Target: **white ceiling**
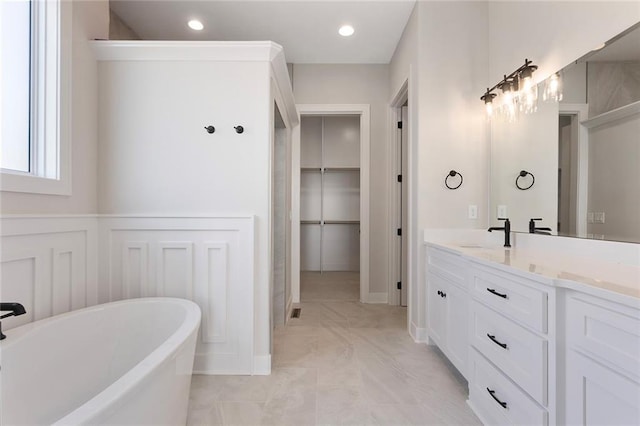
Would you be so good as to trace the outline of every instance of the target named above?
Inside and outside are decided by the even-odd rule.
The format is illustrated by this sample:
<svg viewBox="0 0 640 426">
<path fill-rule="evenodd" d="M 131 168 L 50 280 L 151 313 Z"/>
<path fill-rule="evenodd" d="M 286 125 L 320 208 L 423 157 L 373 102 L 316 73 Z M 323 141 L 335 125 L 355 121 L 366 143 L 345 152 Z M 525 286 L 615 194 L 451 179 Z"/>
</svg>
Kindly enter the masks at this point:
<svg viewBox="0 0 640 426">
<path fill-rule="evenodd" d="M 253 1 L 238 0 L 232 1 L 204 0 L 196 1 L 162 0 L 111 0 L 111 9 L 143 39 L 156 40 L 271 40 L 283 46 L 288 63 L 389 63 L 413 8 L 415 0 L 372 0 L 348 1 L 326 0 L 320 1 L 298 0 L 274 1 L 269 0 Z M 338 34 L 338 28 L 344 24 L 351 24 L 356 29 L 352 37 L 343 37 Z M 196 32 L 186 26 L 187 21 L 194 18 L 202 21 L 205 27 L 204 31 Z"/>
</svg>

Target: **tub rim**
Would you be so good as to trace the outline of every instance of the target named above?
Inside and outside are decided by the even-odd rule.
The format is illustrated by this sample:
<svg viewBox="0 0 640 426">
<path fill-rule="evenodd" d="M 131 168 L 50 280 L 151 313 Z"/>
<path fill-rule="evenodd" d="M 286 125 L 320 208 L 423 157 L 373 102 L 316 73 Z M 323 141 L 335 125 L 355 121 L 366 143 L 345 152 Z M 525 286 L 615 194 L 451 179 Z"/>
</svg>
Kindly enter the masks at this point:
<svg viewBox="0 0 640 426">
<path fill-rule="evenodd" d="M 134 304 L 149 304 L 168 303 L 185 307 L 186 315 L 179 327 L 171 334 L 156 348 L 116 380 L 112 382 L 105 388 L 71 411 L 53 422 L 54 425 L 81 424 L 86 423 L 88 418 L 103 412 L 120 398 L 119 396 L 127 393 L 140 383 L 155 369 L 164 362 L 173 358 L 182 344 L 193 334 L 197 332 L 201 321 L 201 309 L 195 302 L 186 299 L 166 297 L 146 297 L 142 298 L 129 299 L 95 305 L 46 318 L 8 330 L 7 337 L 0 346 L 0 358 L 2 349 L 16 344 L 30 333 L 43 324 L 52 323 L 82 315 L 87 312 L 104 310 L 114 306 Z"/>
</svg>

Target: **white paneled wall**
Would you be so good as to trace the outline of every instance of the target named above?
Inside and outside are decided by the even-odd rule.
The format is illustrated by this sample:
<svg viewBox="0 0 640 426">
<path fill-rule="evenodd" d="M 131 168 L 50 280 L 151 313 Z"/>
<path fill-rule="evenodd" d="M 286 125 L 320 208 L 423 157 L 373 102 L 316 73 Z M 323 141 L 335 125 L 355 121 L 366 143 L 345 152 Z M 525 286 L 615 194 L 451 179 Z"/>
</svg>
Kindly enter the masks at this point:
<svg viewBox="0 0 640 426">
<path fill-rule="evenodd" d="M 101 288 L 100 301 L 111 301 L 134 297 L 155 296 L 178 297 L 195 301 L 202 308 L 202 319 L 194 369 L 197 373 L 216 374 L 253 374 L 253 317 L 254 279 L 253 275 L 254 221 L 252 217 L 238 218 L 108 217 L 100 219 L 100 282 L 106 284 Z"/>
<path fill-rule="evenodd" d="M 0 299 L 5 302 L 16 302 L 24 304 L 27 314 L 17 317 L 11 317 L 1 321 L 4 330 L 54 315 L 96 304 L 98 287 L 96 279 L 97 263 L 97 230 L 95 217 L 74 216 L 70 217 L 23 217 L 4 217 L 0 219 L 2 244 L 0 258 L 1 275 L 0 288 Z"/>
<path fill-rule="evenodd" d="M 203 312 L 194 368 L 194 372 L 210 374 L 249 374 L 264 373 L 265 366 L 254 367 L 253 325 L 254 317 L 254 217 L 217 218 L 203 217 L 147 217 L 107 216 L 37 217 L 22 216 L 0 218 L 2 245 L 0 260 L 1 266 L 0 300 L 23 303 L 28 314 L 1 320 L 4 331 L 37 320 L 99 303 L 131 298 L 159 296 L 185 298 L 197 302 Z"/>
</svg>

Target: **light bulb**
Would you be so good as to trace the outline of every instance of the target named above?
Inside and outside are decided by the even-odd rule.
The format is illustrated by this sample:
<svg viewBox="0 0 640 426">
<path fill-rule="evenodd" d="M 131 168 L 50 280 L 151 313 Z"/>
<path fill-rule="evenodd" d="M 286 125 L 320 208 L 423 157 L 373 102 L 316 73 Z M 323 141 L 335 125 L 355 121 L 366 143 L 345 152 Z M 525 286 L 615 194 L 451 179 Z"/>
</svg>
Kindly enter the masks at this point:
<svg viewBox="0 0 640 426">
<path fill-rule="evenodd" d="M 545 88 L 543 94 L 543 100 L 548 101 L 552 101 L 557 102 L 561 101 L 563 97 L 560 77 L 558 73 L 554 73 L 548 78 L 545 83 Z"/>
<path fill-rule="evenodd" d="M 195 20 L 191 20 L 188 22 L 188 26 L 192 29 L 196 31 L 200 31 L 203 30 L 204 26 L 202 22 L 194 19 Z"/>
<path fill-rule="evenodd" d="M 340 27 L 338 31 L 340 35 L 346 37 L 350 36 L 354 34 L 355 30 L 352 25 L 342 25 L 344 26 Z"/>
</svg>

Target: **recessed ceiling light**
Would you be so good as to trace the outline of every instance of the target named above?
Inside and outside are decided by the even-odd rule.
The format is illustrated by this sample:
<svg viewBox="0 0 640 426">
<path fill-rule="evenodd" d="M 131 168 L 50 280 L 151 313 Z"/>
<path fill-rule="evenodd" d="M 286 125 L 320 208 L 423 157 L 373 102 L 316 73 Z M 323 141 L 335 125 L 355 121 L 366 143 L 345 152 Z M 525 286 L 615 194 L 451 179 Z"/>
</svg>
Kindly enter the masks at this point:
<svg viewBox="0 0 640 426">
<path fill-rule="evenodd" d="M 203 30 L 204 26 L 202 22 L 194 19 L 195 20 L 191 20 L 188 22 L 188 26 L 192 29 L 198 31 Z"/>
<path fill-rule="evenodd" d="M 353 35 L 355 31 L 353 27 L 350 25 L 343 25 L 338 31 L 340 35 L 347 37 Z"/>
</svg>

